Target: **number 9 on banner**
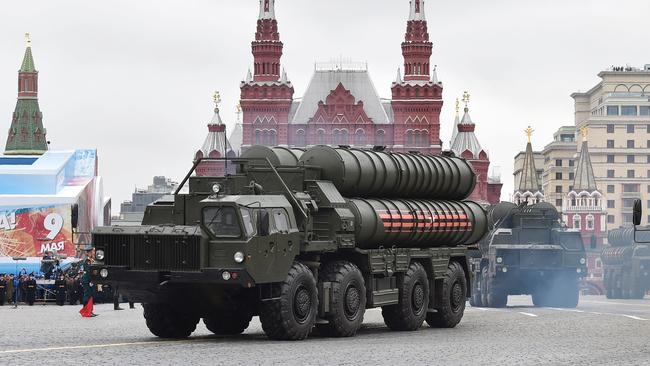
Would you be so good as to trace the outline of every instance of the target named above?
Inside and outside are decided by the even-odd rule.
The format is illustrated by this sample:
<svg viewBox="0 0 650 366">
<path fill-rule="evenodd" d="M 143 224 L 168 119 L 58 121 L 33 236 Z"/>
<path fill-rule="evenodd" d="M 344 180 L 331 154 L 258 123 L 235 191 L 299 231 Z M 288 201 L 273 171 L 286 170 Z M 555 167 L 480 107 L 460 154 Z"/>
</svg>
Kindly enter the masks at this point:
<svg viewBox="0 0 650 366">
<path fill-rule="evenodd" d="M 46 230 L 50 230 L 46 237 L 53 241 L 60 232 L 63 227 L 64 222 L 63 218 L 60 214 L 56 213 L 51 213 L 46 216 L 44 222 L 44 226 Z"/>
</svg>

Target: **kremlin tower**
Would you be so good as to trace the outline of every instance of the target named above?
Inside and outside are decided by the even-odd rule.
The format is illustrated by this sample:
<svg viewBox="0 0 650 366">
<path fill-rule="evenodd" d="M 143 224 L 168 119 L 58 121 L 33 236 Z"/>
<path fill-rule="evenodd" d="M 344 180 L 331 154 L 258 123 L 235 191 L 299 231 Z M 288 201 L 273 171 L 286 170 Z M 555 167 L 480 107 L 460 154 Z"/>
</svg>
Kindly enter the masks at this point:
<svg viewBox="0 0 650 366">
<path fill-rule="evenodd" d="M 18 97 L 10 128 L 8 132 L 8 137 L 4 153 L 7 155 L 41 155 L 48 150 L 48 144 L 46 138 L 46 130 L 43 126 L 41 113 L 38 101 L 38 72 L 35 68 L 31 46 L 31 40 L 29 34 L 26 34 L 26 49 L 19 73 L 18 82 Z"/>
<path fill-rule="evenodd" d="M 515 204 L 521 204 L 532 205 L 537 203 L 544 202 L 545 198 L 541 188 L 537 174 L 531 140 L 534 130 L 529 126 L 525 131 L 528 138 L 524 159 L 520 181 L 513 196 L 513 200 Z"/>
</svg>

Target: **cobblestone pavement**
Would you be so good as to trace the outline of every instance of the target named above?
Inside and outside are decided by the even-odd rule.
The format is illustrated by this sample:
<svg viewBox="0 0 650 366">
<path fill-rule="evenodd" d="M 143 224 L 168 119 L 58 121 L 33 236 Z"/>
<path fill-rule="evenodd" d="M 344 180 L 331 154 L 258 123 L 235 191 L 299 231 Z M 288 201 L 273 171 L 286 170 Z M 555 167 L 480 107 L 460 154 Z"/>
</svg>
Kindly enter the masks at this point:
<svg viewBox="0 0 650 366">
<path fill-rule="evenodd" d="M 111 305 L 100 305 L 95 308 L 100 317 L 82 320 L 77 313 L 79 306 L 21 306 L 18 310 L 0 306 L 0 365 L 53 364 L 139 364 L 180 365 L 191 364 L 294 365 L 315 364 L 338 365 L 383 364 L 398 365 L 454 365 L 458 364 L 499 365 L 534 365 L 541 364 L 564 365 L 650 365 L 650 300 L 608 300 L 603 297 L 592 296 L 582 297 L 578 309 L 533 308 L 529 296 L 510 297 L 508 309 L 468 308 L 462 323 L 456 329 L 432 329 L 425 325 L 416 332 L 391 332 L 384 326 L 380 310 L 367 311 L 364 327 L 356 337 L 339 339 L 314 337 L 302 342 L 281 342 L 268 340 L 263 333 L 259 322 L 256 318 L 244 335 L 236 337 L 215 337 L 200 323 L 190 340 L 167 341 L 152 337 L 145 325 L 140 305 L 135 310 L 113 311 Z"/>
</svg>

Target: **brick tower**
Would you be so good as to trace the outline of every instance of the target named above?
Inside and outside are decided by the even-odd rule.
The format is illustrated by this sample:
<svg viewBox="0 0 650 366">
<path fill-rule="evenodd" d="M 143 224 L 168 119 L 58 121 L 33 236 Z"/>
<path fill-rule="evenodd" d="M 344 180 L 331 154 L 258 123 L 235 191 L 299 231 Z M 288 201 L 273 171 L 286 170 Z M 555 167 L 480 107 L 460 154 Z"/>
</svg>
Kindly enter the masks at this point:
<svg viewBox="0 0 650 366">
<path fill-rule="evenodd" d="M 424 0 L 411 0 L 405 40 L 402 44 L 402 52 L 404 60 L 404 78 L 402 79 L 398 69 L 398 76 L 392 86 L 392 108 L 394 116 L 394 151 L 403 151 L 418 150 L 425 153 L 437 153 L 441 152 L 440 127 L 439 117 L 443 103 L 442 98 L 443 84 L 438 81 L 435 67 L 431 68 L 430 61 L 433 45 L 430 41 L 425 13 Z"/>
<path fill-rule="evenodd" d="M 26 49 L 19 73 L 18 84 L 18 98 L 12 120 L 11 126 L 8 132 L 8 136 L 4 153 L 8 155 L 40 155 L 44 153 L 48 150 L 48 146 L 46 138 L 46 130 L 43 126 L 42 119 L 42 114 L 39 107 L 38 98 L 38 72 L 35 68 L 31 47 L 31 42 L 29 34 L 26 34 Z"/>
<path fill-rule="evenodd" d="M 275 15 L 274 0 L 260 0 L 260 11 L 257 23 L 257 30 L 252 46 L 254 61 L 253 73 L 249 72 L 245 79 L 240 85 L 241 93 L 241 99 L 240 103 L 243 114 L 242 124 L 243 132 L 242 150 L 254 144 L 269 145 L 288 145 L 288 138 L 287 134 L 290 110 L 292 105 L 294 89 L 285 72 L 281 67 L 281 58 L 283 51 L 283 44 L 280 40 L 277 21 Z"/>
<path fill-rule="evenodd" d="M 525 131 L 528 138 L 520 181 L 513 195 L 513 202 L 516 204 L 522 204 L 531 205 L 545 201 L 545 199 L 537 174 L 532 146 L 532 135 L 534 131 L 530 126 Z"/>
</svg>

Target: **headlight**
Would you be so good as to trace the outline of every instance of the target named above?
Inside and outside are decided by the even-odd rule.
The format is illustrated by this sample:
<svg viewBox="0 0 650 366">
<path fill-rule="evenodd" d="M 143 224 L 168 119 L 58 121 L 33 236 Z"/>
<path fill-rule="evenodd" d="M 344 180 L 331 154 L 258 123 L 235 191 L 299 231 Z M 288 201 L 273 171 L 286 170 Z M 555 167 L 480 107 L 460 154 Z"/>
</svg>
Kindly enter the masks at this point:
<svg viewBox="0 0 650 366">
<path fill-rule="evenodd" d="M 102 260 L 104 259 L 105 255 L 104 251 L 102 250 L 96 250 L 95 255 L 96 259 L 101 261 Z"/>
<path fill-rule="evenodd" d="M 507 267 L 503 267 L 502 270 L 503 273 L 507 273 L 508 270 Z"/>
<path fill-rule="evenodd" d="M 234 261 L 237 263 L 241 263 L 243 262 L 245 258 L 243 253 L 241 252 L 236 252 L 234 255 Z"/>
<path fill-rule="evenodd" d="M 503 262 L 503 258 L 501 257 L 497 257 L 496 260 L 497 263 L 501 263 Z"/>
<path fill-rule="evenodd" d="M 100 270 L 100 276 L 103 278 L 107 278 L 108 276 L 108 270 L 105 268 L 104 268 Z"/>
<path fill-rule="evenodd" d="M 222 271 L 222 276 L 223 280 L 227 281 L 230 280 L 231 276 L 230 272 L 226 271 L 224 271 L 223 273 Z"/>
<path fill-rule="evenodd" d="M 581 268 L 577 268 L 576 271 L 579 275 L 582 271 Z"/>
<path fill-rule="evenodd" d="M 580 258 L 580 264 L 584 265 L 586 263 L 586 259 L 584 258 Z"/>
<path fill-rule="evenodd" d="M 217 183 L 212 186 L 213 193 L 218 194 L 222 189 L 221 185 Z"/>
</svg>

